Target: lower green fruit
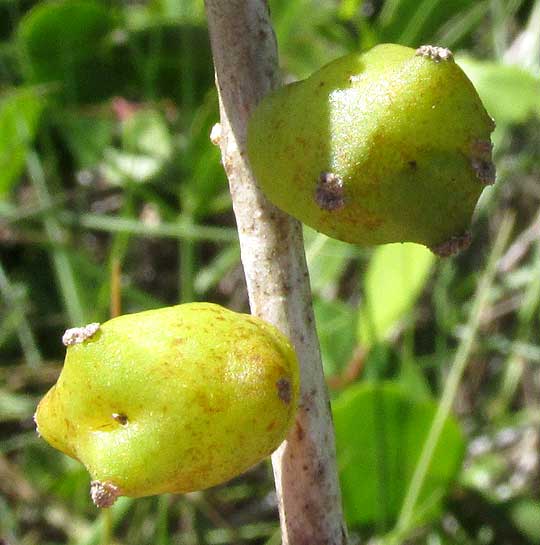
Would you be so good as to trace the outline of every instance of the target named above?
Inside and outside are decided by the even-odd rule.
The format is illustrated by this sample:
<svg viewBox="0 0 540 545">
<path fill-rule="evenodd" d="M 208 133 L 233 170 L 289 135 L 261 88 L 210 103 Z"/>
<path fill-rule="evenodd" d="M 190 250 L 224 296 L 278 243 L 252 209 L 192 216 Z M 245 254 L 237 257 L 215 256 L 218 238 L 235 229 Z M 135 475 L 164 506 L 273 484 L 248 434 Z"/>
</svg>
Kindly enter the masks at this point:
<svg viewBox="0 0 540 545">
<path fill-rule="evenodd" d="M 35 417 L 39 433 L 53 446 L 84 463 L 92 478 L 92 496 L 98 506 L 109 506 L 118 495 L 137 497 L 169 492 L 186 492 L 206 488 L 231 479 L 270 454 L 284 439 L 296 412 L 299 382 L 297 358 L 289 342 L 276 328 L 257 318 L 232 312 L 214 304 L 194 303 L 117 317 L 101 325 L 95 324 L 66 332 L 64 343 L 68 345 L 66 361 L 58 381 L 39 404 Z"/>
<path fill-rule="evenodd" d="M 491 158 L 490 134 L 495 127 L 471 83 L 454 61 L 450 50 L 425 45 L 417 50 L 398 45 L 382 44 L 363 54 L 355 54 L 333 61 L 305 80 L 288 85 L 265 98 L 254 112 L 248 127 L 248 155 L 255 175 L 263 191 L 276 205 L 308 225 L 334 238 L 363 245 L 410 241 L 426 245 L 440 255 L 447 255 L 466 245 L 469 239 L 467 231 L 475 205 L 486 184 L 494 183 L 495 171 Z"/>
</svg>

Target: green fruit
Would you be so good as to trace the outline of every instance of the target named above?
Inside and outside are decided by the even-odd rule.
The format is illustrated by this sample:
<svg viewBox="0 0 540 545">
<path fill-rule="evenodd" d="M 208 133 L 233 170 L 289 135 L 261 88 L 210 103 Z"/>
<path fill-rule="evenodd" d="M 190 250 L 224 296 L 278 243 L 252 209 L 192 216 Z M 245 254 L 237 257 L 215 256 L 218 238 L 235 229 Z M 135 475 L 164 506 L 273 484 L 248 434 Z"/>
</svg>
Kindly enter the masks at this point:
<svg viewBox="0 0 540 545">
<path fill-rule="evenodd" d="M 194 303 L 118 317 L 101 325 L 95 324 L 65 332 L 64 341 L 68 346 L 65 364 L 58 381 L 39 404 L 35 417 L 39 433 L 53 446 L 83 463 L 93 479 L 91 495 L 98 506 L 109 506 L 118 495 L 138 497 L 169 492 L 186 492 L 206 488 L 231 479 L 269 455 L 284 439 L 296 412 L 299 382 L 297 358 L 289 342 L 276 328 L 257 318 L 232 312 L 214 304 Z"/>
<path fill-rule="evenodd" d="M 253 171 L 263 191 L 276 205 L 315 229 L 341 240 L 364 245 L 409 241 L 423 244 L 442 255 L 448 255 L 468 243 L 467 231 L 475 205 L 485 185 L 494 182 L 495 170 L 491 158 L 490 134 L 494 126 L 470 81 L 455 63 L 449 50 L 425 45 L 417 50 L 398 45 L 382 44 L 363 54 L 355 54 L 333 61 L 305 80 L 288 85 L 265 98 L 254 112 L 248 127 L 248 154 Z"/>
</svg>

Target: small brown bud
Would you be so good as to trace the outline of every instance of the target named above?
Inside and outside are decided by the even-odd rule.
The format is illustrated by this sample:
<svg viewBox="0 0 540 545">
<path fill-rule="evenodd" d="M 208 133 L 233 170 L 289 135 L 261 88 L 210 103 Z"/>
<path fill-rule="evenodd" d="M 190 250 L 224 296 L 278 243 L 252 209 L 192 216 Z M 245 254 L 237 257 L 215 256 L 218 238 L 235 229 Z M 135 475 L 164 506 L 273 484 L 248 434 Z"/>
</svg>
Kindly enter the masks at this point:
<svg viewBox="0 0 540 545">
<path fill-rule="evenodd" d="M 96 480 L 91 481 L 90 489 L 90 493 L 93 503 L 100 508 L 107 508 L 112 506 L 120 495 L 120 489 L 115 485 L 106 481 L 104 482 Z"/>
<path fill-rule="evenodd" d="M 315 200 L 319 207 L 324 210 L 329 211 L 339 210 L 345 206 L 344 191 L 344 187 L 342 178 L 335 174 L 330 172 L 322 172 L 319 176 L 315 194 Z"/>
<path fill-rule="evenodd" d="M 448 240 L 434 247 L 430 248 L 437 256 L 442 257 L 449 257 L 455 255 L 460 252 L 466 250 L 470 246 L 471 240 L 471 234 L 467 232 L 457 236 L 453 236 Z"/>
</svg>

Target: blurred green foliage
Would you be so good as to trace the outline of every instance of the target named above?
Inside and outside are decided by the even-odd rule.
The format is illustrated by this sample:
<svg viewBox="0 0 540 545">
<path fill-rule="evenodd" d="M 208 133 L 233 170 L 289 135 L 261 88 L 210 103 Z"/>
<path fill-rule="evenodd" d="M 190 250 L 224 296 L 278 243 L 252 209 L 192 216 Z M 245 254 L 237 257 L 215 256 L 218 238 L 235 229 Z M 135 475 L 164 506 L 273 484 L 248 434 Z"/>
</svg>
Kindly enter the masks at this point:
<svg viewBox="0 0 540 545">
<path fill-rule="evenodd" d="M 60 338 L 65 327 L 108 318 L 114 272 L 120 268 L 123 312 L 130 312 L 183 301 L 212 300 L 241 311 L 248 308 L 230 199 L 217 148 L 209 143 L 209 133 L 219 114 L 202 0 L 150 0 L 146 2 L 0 0 L 0 540 L 10 545 L 99 544 L 110 523 L 116 544 L 278 544 L 280 539 L 269 467 L 263 464 L 230 484 L 197 494 L 119 501 L 108 520 L 98 516 L 88 497 L 88 476 L 78 463 L 54 451 L 35 435 L 32 416 L 36 403 L 57 377 L 63 356 Z M 495 136 L 498 183 L 485 191 L 475 215 L 472 248 L 456 259 L 440 260 L 415 245 L 393 245 L 376 249 L 354 247 L 305 229 L 305 243 L 324 365 L 334 405 L 344 504 L 352 539 L 388 545 L 397 543 L 531 545 L 539 542 L 540 348 L 540 165 L 540 1 L 521 0 L 270 0 L 284 81 L 301 78 L 337 56 L 387 41 L 416 46 L 427 43 L 451 47 L 498 124 Z M 448 389 L 447 378 L 457 363 L 456 354 L 470 341 L 465 376 L 449 400 L 454 407 L 434 445 L 409 526 L 396 531 L 419 459 L 435 412 Z M 485 268 L 502 223 L 513 217 L 514 229 L 489 276 Z M 486 299 L 474 324 L 469 317 L 478 300 L 477 283 L 488 278 Z"/>
<path fill-rule="evenodd" d="M 8 194 L 12 185 L 17 182 L 25 166 L 25 159 L 36 135 L 41 115 L 44 108 L 44 101 L 34 88 L 19 87 L 11 90 L 3 95 L 0 104 L 0 195 L 4 196 Z"/>
<path fill-rule="evenodd" d="M 357 384 L 348 388 L 334 403 L 334 412 L 339 466 L 342 479 L 342 491 L 346 516 L 351 525 L 373 524 L 380 532 L 390 529 L 397 519 L 411 478 L 419 458 L 431 422 L 435 413 L 436 404 L 431 400 L 420 399 L 413 393 L 394 381 L 376 383 L 370 382 Z M 418 510 L 421 521 L 440 515 L 440 504 L 460 465 L 464 449 L 464 443 L 459 425 L 451 418 L 446 423 L 436 448 L 434 457 L 421 493 Z"/>
</svg>

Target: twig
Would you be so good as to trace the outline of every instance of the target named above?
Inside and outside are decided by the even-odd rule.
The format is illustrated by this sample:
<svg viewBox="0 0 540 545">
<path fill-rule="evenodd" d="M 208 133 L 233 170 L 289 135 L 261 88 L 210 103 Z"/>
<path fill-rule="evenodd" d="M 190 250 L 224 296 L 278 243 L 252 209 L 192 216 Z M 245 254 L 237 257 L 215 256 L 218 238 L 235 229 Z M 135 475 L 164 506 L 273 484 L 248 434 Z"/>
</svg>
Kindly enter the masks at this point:
<svg viewBox="0 0 540 545">
<path fill-rule="evenodd" d="M 257 187 L 246 158 L 246 135 L 248 118 L 258 101 L 278 84 L 276 42 L 270 22 L 267 4 L 264 0 L 205 0 L 220 100 L 221 130 L 213 139 L 221 148 L 223 162 L 229 181 L 240 241 L 242 261 L 246 278 L 252 313 L 276 325 L 292 340 L 300 360 L 301 372 L 300 405 L 295 424 L 289 436 L 272 457 L 280 513 L 283 544 L 288 545 L 344 545 L 347 539 L 342 519 L 341 500 L 335 461 L 334 435 L 313 314 L 310 289 L 300 224 L 277 209 L 267 201 Z"/>
</svg>

